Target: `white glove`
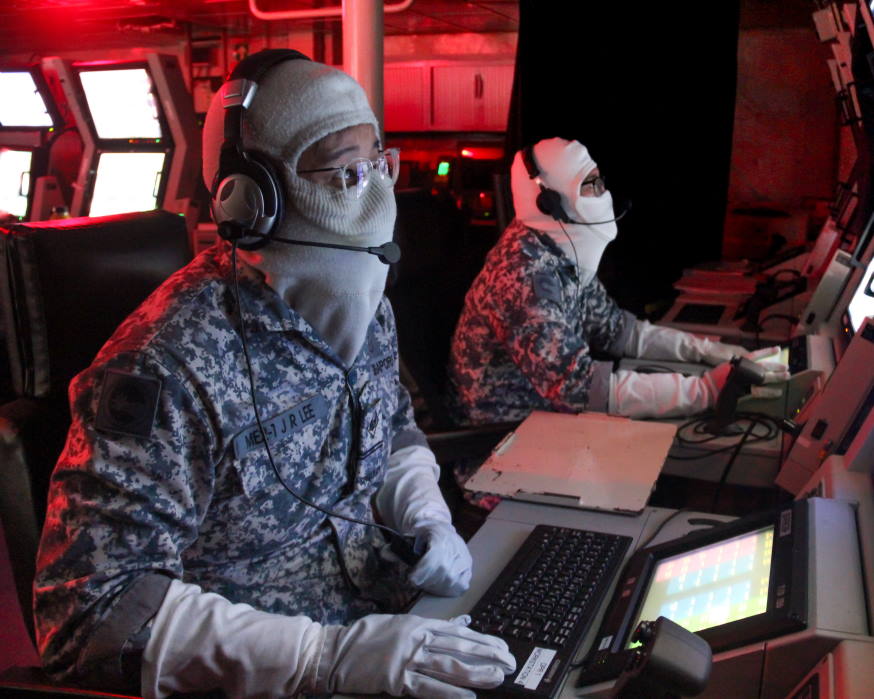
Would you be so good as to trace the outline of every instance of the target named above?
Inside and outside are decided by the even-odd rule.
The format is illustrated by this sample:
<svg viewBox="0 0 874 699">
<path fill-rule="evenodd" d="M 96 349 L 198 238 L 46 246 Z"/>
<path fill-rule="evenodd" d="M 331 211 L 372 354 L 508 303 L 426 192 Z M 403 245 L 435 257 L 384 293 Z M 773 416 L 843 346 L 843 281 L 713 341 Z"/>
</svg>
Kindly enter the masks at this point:
<svg viewBox="0 0 874 699">
<path fill-rule="evenodd" d="M 458 596 L 469 588 L 472 568 L 472 561 L 465 542 L 459 537 L 451 523 L 451 516 L 438 486 L 439 468 L 431 451 L 424 446 L 415 445 L 399 449 L 390 455 L 384 482 L 376 497 L 376 506 L 386 524 L 406 535 L 413 534 L 424 539 L 428 546 L 426 553 L 410 573 L 410 581 L 430 593 L 445 596 Z"/>
<path fill-rule="evenodd" d="M 686 416 L 702 412 L 714 406 L 719 393 L 724 386 L 731 368 L 730 363 L 724 363 L 699 377 L 686 377 L 679 373 L 646 374 L 622 370 L 613 373 L 610 378 L 609 413 L 634 418 L 662 418 Z"/>
<path fill-rule="evenodd" d="M 690 333 L 666 327 L 652 325 L 647 321 L 638 321 L 633 326 L 624 351 L 625 356 L 659 360 L 682 361 L 696 363 L 704 363 L 716 366 L 728 361 L 734 356 L 746 357 L 749 351 L 740 346 L 721 343 L 698 337 Z"/>
<path fill-rule="evenodd" d="M 431 699 L 475 699 L 475 693 L 460 687 L 491 688 L 498 686 L 507 674 L 515 670 L 516 662 L 504 640 L 465 628 L 471 618 L 466 616 L 447 621 L 423 618 L 412 615 L 369 615 L 346 627 L 341 627 L 325 646 L 319 666 L 319 690 L 329 692 L 370 693 L 387 692 L 393 696 L 409 695 Z"/>
<path fill-rule="evenodd" d="M 790 376 L 788 365 L 780 357 L 782 350 L 779 345 L 750 352 L 745 356 L 748 360 L 756 362 L 765 372 L 764 384 L 775 384 L 788 380 Z M 781 397 L 783 393 L 782 387 L 763 385 L 761 386 L 752 386 L 750 390 L 752 396 L 756 398 L 772 399 Z"/>
<path fill-rule="evenodd" d="M 782 350 L 778 345 L 773 347 L 765 348 L 744 354 L 745 358 L 756 363 L 765 370 L 765 384 L 775 383 L 788 380 L 790 377 L 789 367 L 780 357 Z"/>
<path fill-rule="evenodd" d="M 433 594 L 443 596 L 459 596 L 469 588 L 472 572 L 472 559 L 466 544 L 451 525 L 439 522 L 416 526 L 415 530 L 417 541 L 421 536 L 427 543 L 427 551 L 411 572 L 409 578 L 411 583 Z"/>
<path fill-rule="evenodd" d="M 504 674 L 515 670 L 515 662 L 504 641 L 466 629 L 469 617 L 450 622 L 405 615 L 372 615 L 346 626 L 324 626 L 305 617 L 290 617 L 258 611 L 245 604 L 234 604 L 217 594 L 201 592 L 200 587 L 173 580 L 153 621 L 149 640 L 144 651 L 141 678 L 144 699 L 160 699 L 172 693 L 200 691 L 219 688 L 232 697 L 288 697 L 302 692 L 323 693 L 336 691 L 408 693 L 418 697 L 474 698 L 474 693 L 452 686 L 493 687 L 501 683 Z"/>
<path fill-rule="evenodd" d="M 311 690 L 316 686 L 318 662 L 327 636 L 327 628 L 306 617 L 290 617 L 258 611 L 246 604 L 233 604 L 220 595 L 202 592 L 200 587 L 173 580 L 152 623 L 150 638 L 143 653 L 141 676 L 142 692 L 145 699 L 160 699 L 170 694 L 221 688 L 230 697 L 284 697 Z"/>
</svg>

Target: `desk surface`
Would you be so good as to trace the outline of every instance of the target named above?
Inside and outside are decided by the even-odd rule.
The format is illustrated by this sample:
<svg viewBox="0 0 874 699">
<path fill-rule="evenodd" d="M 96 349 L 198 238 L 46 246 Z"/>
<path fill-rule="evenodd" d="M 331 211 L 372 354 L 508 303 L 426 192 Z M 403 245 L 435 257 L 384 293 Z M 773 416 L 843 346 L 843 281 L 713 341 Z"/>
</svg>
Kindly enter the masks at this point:
<svg viewBox="0 0 874 699">
<path fill-rule="evenodd" d="M 421 616 L 447 619 L 468 612 L 485 592 L 536 524 L 572 527 L 631 536 L 633 541 L 626 558 L 675 511 L 662 508 L 647 508 L 637 517 L 504 500 L 492 513 L 468 544 L 474 563 L 471 585 L 467 593 L 457 598 L 443 598 L 427 595 L 420 599 L 411 611 Z M 697 516 L 724 521 L 733 518 L 716 515 L 686 512 L 669 522 L 652 543 L 669 540 L 682 535 L 694 528 L 688 525 L 688 518 Z M 593 621 L 580 650 L 577 661 L 586 654 L 599 627 L 606 603 Z M 579 671 L 574 669 L 570 674 L 561 693 L 561 697 L 575 697 L 574 685 Z M 612 593 L 612 585 L 607 600 Z"/>
</svg>

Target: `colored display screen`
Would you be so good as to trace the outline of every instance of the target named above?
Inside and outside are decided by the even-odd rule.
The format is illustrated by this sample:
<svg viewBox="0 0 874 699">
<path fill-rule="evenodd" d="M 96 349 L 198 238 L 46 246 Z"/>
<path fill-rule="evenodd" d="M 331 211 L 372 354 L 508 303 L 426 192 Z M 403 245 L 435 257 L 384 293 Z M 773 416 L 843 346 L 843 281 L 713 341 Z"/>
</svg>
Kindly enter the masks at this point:
<svg viewBox="0 0 874 699">
<path fill-rule="evenodd" d="M 790 351 L 788 346 L 782 348 L 778 353 L 759 358 L 755 361 L 760 364 L 764 363 L 775 362 L 788 366 L 789 364 L 789 357 Z"/>
<path fill-rule="evenodd" d="M 0 72 L 0 126 L 7 127 L 52 127 L 53 123 L 42 97 L 30 72 L 26 71 Z"/>
<path fill-rule="evenodd" d="M 857 288 L 848 306 L 847 311 L 852 329 L 854 333 L 858 331 L 867 316 L 874 316 L 874 257 L 869 263 L 861 282 Z"/>
<path fill-rule="evenodd" d="M 641 620 L 655 620 L 661 615 L 693 632 L 714 627 L 753 616 L 767 611 L 774 531 L 773 525 L 662 560 L 656 566 L 639 613 L 632 628 L 636 628 Z"/>
<path fill-rule="evenodd" d="M 96 131 L 99 139 L 161 138 L 162 134 L 158 111 L 150 77 L 144 68 L 110 70 L 81 71 L 79 75 Z"/>
<path fill-rule="evenodd" d="M 99 156 L 89 216 L 99 216 L 156 209 L 158 204 L 157 200 L 160 183 L 164 167 L 165 154 L 144 152 L 134 153 L 115 153 L 103 152 Z"/>
<path fill-rule="evenodd" d="M 9 214 L 20 217 L 24 217 L 27 211 L 32 157 L 31 151 L 25 151 L 0 148 L 0 215 Z"/>
</svg>

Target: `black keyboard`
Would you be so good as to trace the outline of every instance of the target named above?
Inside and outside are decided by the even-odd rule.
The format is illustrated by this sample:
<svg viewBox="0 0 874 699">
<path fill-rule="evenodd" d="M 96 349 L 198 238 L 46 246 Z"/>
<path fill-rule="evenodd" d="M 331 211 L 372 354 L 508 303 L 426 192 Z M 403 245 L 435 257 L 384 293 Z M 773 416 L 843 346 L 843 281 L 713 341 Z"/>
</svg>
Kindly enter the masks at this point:
<svg viewBox="0 0 874 699">
<path fill-rule="evenodd" d="M 517 661 L 517 670 L 506 678 L 501 687 L 480 694 L 503 696 L 512 695 L 552 697 L 557 694 L 574 656 L 620 567 L 631 541 L 631 537 L 553 526 L 537 525 L 496 580 L 471 611 L 472 629 L 504 638 Z"/>
</svg>

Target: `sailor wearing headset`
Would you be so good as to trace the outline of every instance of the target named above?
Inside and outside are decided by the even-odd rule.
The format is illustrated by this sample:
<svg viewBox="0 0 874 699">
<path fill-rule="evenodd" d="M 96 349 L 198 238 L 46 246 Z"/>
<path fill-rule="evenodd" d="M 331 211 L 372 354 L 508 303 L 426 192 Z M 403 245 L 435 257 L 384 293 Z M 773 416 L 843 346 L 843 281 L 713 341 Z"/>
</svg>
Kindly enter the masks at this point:
<svg viewBox="0 0 874 699">
<path fill-rule="evenodd" d="M 465 620 L 441 621 L 397 613 L 417 587 L 439 595 L 459 595 L 470 583 L 471 559 L 437 487 L 438 466 L 413 420 L 408 393 L 399 385 L 395 324 L 383 292 L 388 260 L 398 258 L 392 239 L 397 153 L 381 150 L 377 123 L 360 86 L 346 74 L 290 51 L 273 50 L 245 58 L 210 107 L 204 130 L 204 174 L 223 239 L 162 285 L 120 328 L 70 388 L 73 426 L 54 474 L 38 560 L 35 599 L 39 646 L 47 671 L 155 696 L 218 688 L 233 696 L 287 696 L 299 693 L 385 692 L 426 697 L 474 697 L 465 687 L 494 687 L 516 667 L 504 641 L 466 629 Z M 424 556 L 408 565 L 385 551 L 386 538 L 373 522 L 375 515 L 395 534 L 416 537 Z"/>
<path fill-rule="evenodd" d="M 748 353 L 744 348 L 712 341 L 672 329 L 654 326 L 617 307 L 595 275 L 604 249 L 616 237 L 618 216 L 614 214 L 611 196 L 595 162 L 582 143 L 551 137 L 516 153 L 510 174 L 516 217 L 487 256 L 484 266 L 469 291 L 452 342 L 449 371 L 452 409 L 459 424 L 477 424 L 521 420 L 533 410 L 564 412 L 598 411 L 638 418 L 692 415 L 713 406 L 730 370 L 729 360 L 735 355 L 756 359 L 776 353 L 777 347 Z M 698 378 L 674 373 L 645 374 L 631 371 L 614 371 L 612 358 L 622 357 L 704 363 L 716 367 Z M 781 381 L 789 376 L 786 365 L 768 361 L 766 382 Z"/>
</svg>

